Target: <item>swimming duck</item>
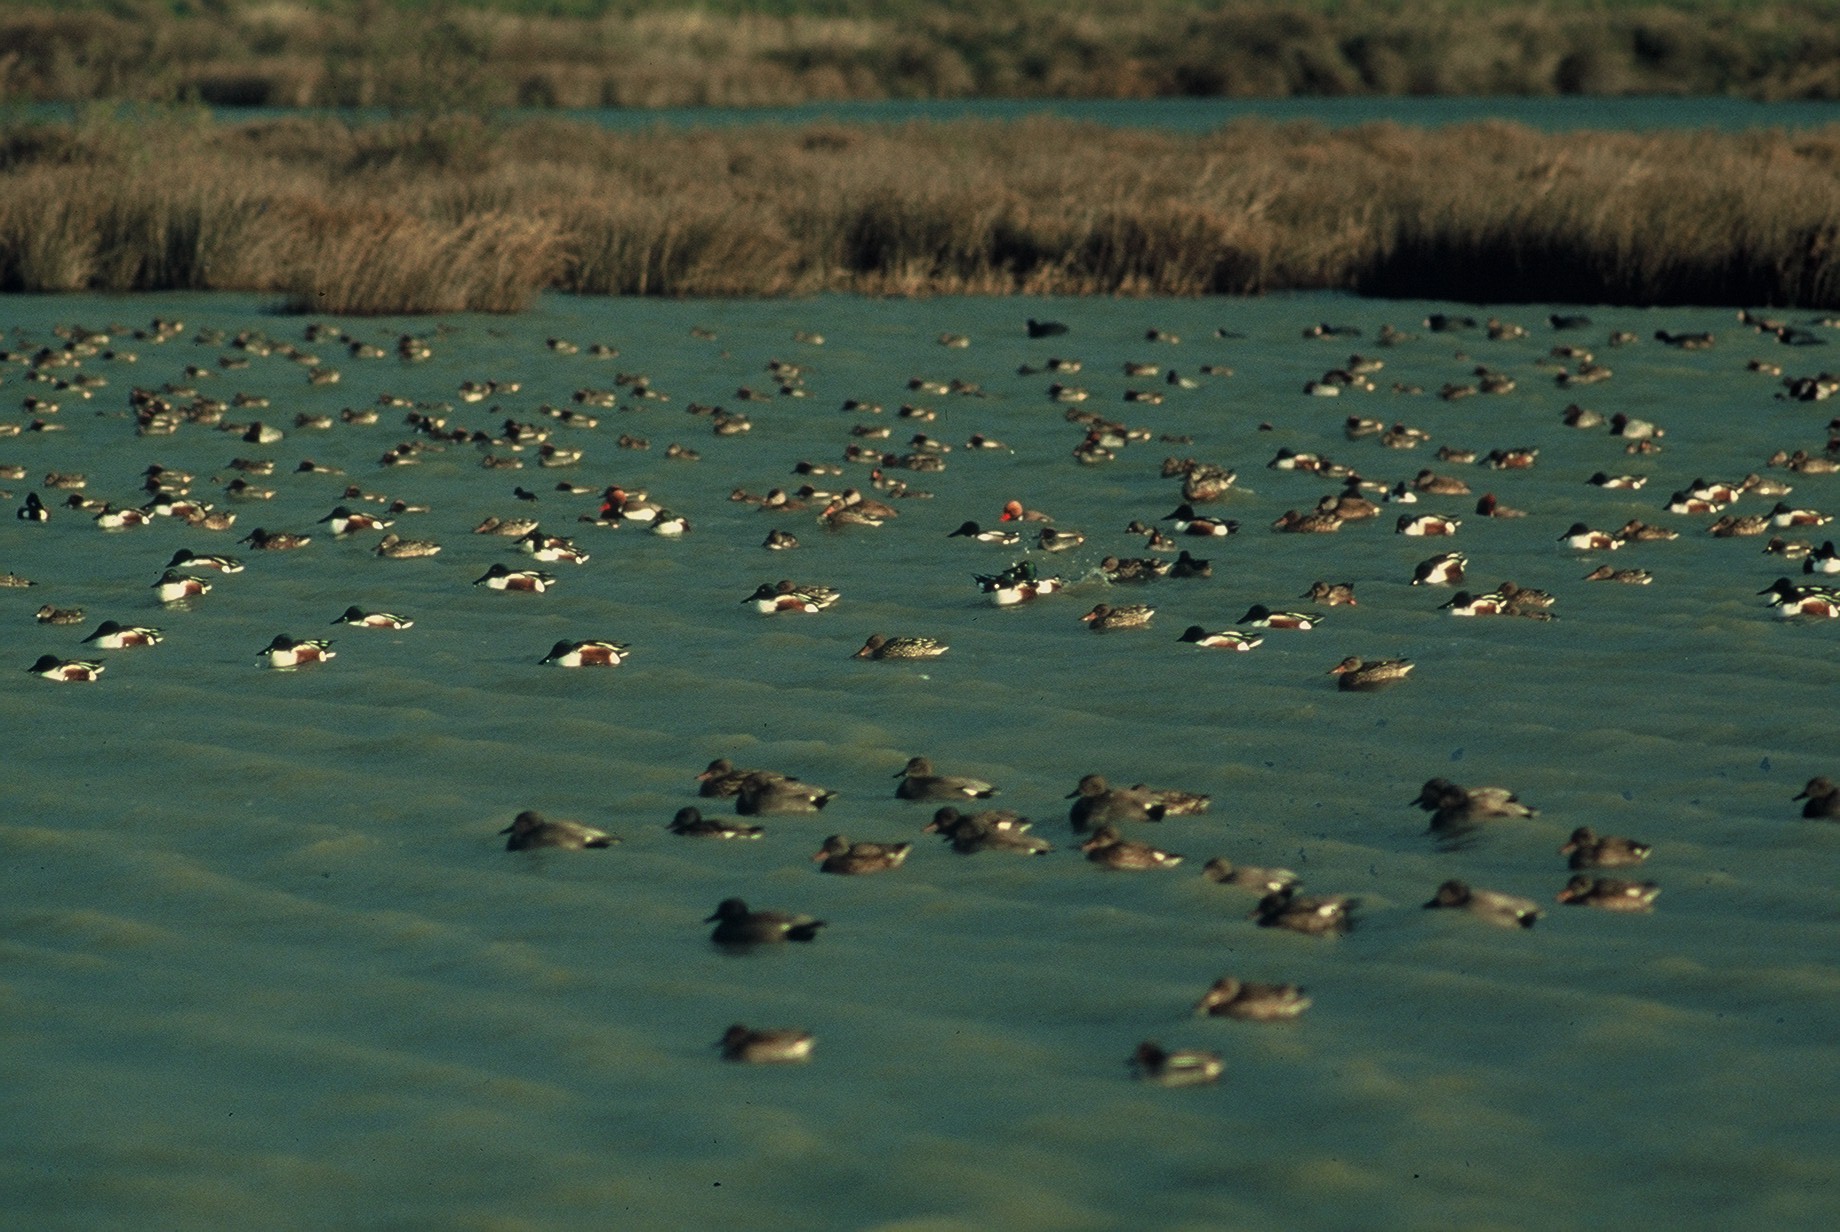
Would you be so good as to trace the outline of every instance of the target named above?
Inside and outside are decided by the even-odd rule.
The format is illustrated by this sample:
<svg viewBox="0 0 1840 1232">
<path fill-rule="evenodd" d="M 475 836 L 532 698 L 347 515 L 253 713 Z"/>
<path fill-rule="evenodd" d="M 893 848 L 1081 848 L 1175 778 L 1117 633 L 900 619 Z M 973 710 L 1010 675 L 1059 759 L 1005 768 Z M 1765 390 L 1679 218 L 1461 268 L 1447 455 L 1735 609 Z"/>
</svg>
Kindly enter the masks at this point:
<svg viewBox="0 0 1840 1232">
<path fill-rule="evenodd" d="M 1113 788 L 1101 774 L 1087 774 L 1080 779 L 1074 790 L 1064 798 L 1075 801 L 1070 808 L 1069 819 L 1074 828 L 1082 831 L 1092 827 L 1115 822 L 1160 822 L 1168 812 L 1167 806 L 1147 792 L 1136 788 Z"/>
<path fill-rule="evenodd" d="M 1171 563 L 1169 575 L 1174 578 L 1206 578 L 1212 576 L 1211 561 L 1193 558 L 1187 550 L 1183 549 L 1179 553 L 1175 561 Z"/>
<path fill-rule="evenodd" d="M 808 1031 L 788 1028 L 751 1028 L 737 1022 L 729 1027 L 718 1044 L 725 1060 L 753 1064 L 803 1063 L 810 1060 L 816 1037 Z"/>
<path fill-rule="evenodd" d="M 1470 495 L 1471 489 L 1466 482 L 1453 476 L 1442 475 L 1429 469 L 1423 469 L 1412 479 L 1410 487 L 1417 492 L 1435 495 Z"/>
<path fill-rule="evenodd" d="M 1624 542 L 1645 542 L 1674 540 L 1678 538 L 1678 531 L 1668 528 L 1649 524 L 1638 519 L 1632 519 L 1612 535 L 1614 539 Z"/>
<path fill-rule="evenodd" d="M 607 847 L 621 841 L 618 837 L 601 830 L 575 821 L 546 819 L 535 811 L 527 810 L 518 814 L 510 825 L 498 833 L 508 836 L 506 847 L 508 851 L 532 850 L 542 848 L 556 848 L 570 850 Z"/>
<path fill-rule="evenodd" d="M 1622 546 L 1622 540 L 1609 532 L 1593 529 L 1581 522 L 1575 522 L 1568 530 L 1558 537 L 1559 541 L 1576 550 L 1616 550 Z"/>
<path fill-rule="evenodd" d="M 1173 568 L 1173 563 L 1155 558 L 1122 558 L 1115 556 L 1107 556 L 1100 561 L 1099 568 L 1109 581 L 1116 583 L 1148 582 L 1169 575 Z"/>
<path fill-rule="evenodd" d="M 1055 520 L 1047 513 L 1037 510 L 1026 508 L 1021 501 L 1013 499 L 1006 502 L 999 516 L 999 522 L 1012 522 L 1021 521 L 1051 523 Z"/>
<path fill-rule="evenodd" d="M 1027 832 L 1030 821 L 1009 810 L 985 810 L 963 815 L 950 805 L 938 810 L 923 831 L 929 833 L 937 833 L 948 840 L 956 851 L 967 855 L 988 850 L 1030 855 L 1043 855 L 1053 850 L 1052 844 Z"/>
<path fill-rule="evenodd" d="M 812 858 L 819 863 L 821 872 L 845 875 L 861 875 L 890 870 L 901 867 L 914 845 L 908 842 L 894 843 L 852 842 L 840 833 L 827 836 L 819 850 Z"/>
<path fill-rule="evenodd" d="M 362 512 L 355 512 L 342 504 L 337 506 L 326 516 L 318 520 L 320 524 L 326 524 L 335 537 L 346 537 L 364 531 L 386 529 L 393 525 L 393 521 Z"/>
<path fill-rule="evenodd" d="M 1840 573 L 1840 554 L 1832 540 L 1827 540 L 1818 548 L 1812 548 L 1803 560 L 1803 572 L 1809 574 L 1831 574 Z"/>
<path fill-rule="evenodd" d="M 1197 1016 L 1228 1017 L 1250 1021 L 1282 1021 L 1296 1018 L 1313 1003 L 1298 985 L 1249 982 L 1226 976 L 1216 981 L 1197 1002 L 1194 1011 Z"/>
<path fill-rule="evenodd" d="M 1299 876 L 1290 870 L 1236 865 L 1222 857 L 1215 857 L 1207 862 L 1202 871 L 1204 878 L 1218 883 L 1256 891 L 1262 895 L 1296 888 L 1300 881 Z"/>
<path fill-rule="evenodd" d="M 49 509 L 45 506 L 36 491 L 28 491 L 25 501 L 16 512 L 18 520 L 42 523 L 48 522 L 50 515 Z"/>
<path fill-rule="evenodd" d="M 41 677 L 58 682 L 95 682 L 106 668 L 104 662 L 95 660 L 61 659 L 53 655 L 45 654 L 26 670 Z"/>
<path fill-rule="evenodd" d="M 517 545 L 520 551 L 543 563 L 555 563 L 562 562 L 580 565 L 587 563 L 591 558 L 591 554 L 580 548 L 569 538 L 565 536 L 544 534 L 539 528 L 533 528 L 530 532 L 518 538 Z"/>
<path fill-rule="evenodd" d="M 1411 585 L 1460 585 L 1465 579 L 1465 569 L 1468 562 L 1466 556 L 1460 552 L 1446 552 L 1430 558 L 1415 566 Z"/>
<path fill-rule="evenodd" d="M 159 600 L 164 603 L 180 603 L 186 599 L 208 593 L 212 587 L 212 583 L 190 574 L 185 574 L 169 569 L 152 585 Z"/>
<path fill-rule="evenodd" d="M 1402 514 L 1396 523 L 1396 534 L 1412 537 L 1437 537 L 1454 535 L 1461 525 L 1461 519 L 1437 514 L 1424 514 L 1416 517 Z"/>
<path fill-rule="evenodd" d="M 792 533 L 776 529 L 769 532 L 762 545 L 767 550 L 789 550 L 799 547 L 799 541 Z"/>
<path fill-rule="evenodd" d="M 1792 799 L 1806 801 L 1801 815 L 1807 819 L 1840 820 L 1840 787 L 1827 777 L 1816 777 L 1809 780 L 1803 790 Z"/>
<path fill-rule="evenodd" d="M 1101 602 L 1080 619 L 1095 632 L 1146 627 L 1155 611 L 1153 607 L 1143 604 L 1126 605 L 1116 608 Z"/>
<path fill-rule="evenodd" d="M 1383 689 L 1403 681 L 1416 665 L 1412 661 L 1405 659 L 1364 660 L 1357 656 L 1350 656 L 1330 669 L 1329 674 L 1339 676 L 1338 687 L 1344 691 L 1373 691 Z"/>
<path fill-rule="evenodd" d="M 329 641 L 322 639 L 295 639 L 285 635 L 276 635 L 266 647 L 258 653 L 258 657 L 266 656 L 270 667 L 287 669 L 327 661 L 336 656 L 336 652 L 331 650 Z"/>
<path fill-rule="evenodd" d="M 1639 866 L 1652 852 L 1652 845 L 1628 837 L 1610 836 L 1599 836 L 1589 827 L 1577 827 L 1557 853 L 1570 856 L 1569 867 L 1575 869 Z"/>
<path fill-rule="evenodd" d="M 1051 552 L 1064 552 L 1078 547 L 1085 542 L 1085 534 L 1076 530 L 1066 530 L 1043 526 L 1037 536 L 1037 545 L 1043 550 Z"/>
<path fill-rule="evenodd" d="M 1810 585 L 1796 585 L 1787 578 L 1781 578 L 1758 594 L 1770 596 L 1769 605 L 1777 608 L 1781 617 L 1810 616 L 1829 618 L 1840 617 L 1840 590 L 1824 586 Z"/>
<path fill-rule="evenodd" d="M 829 587 L 800 585 L 785 578 L 774 584 L 763 583 L 742 602 L 751 603 L 763 614 L 786 613 L 814 614 L 835 604 L 840 596 L 839 591 Z"/>
<path fill-rule="evenodd" d="M 936 774 L 929 759 L 921 755 L 909 759 L 906 765 L 895 777 L 899 779 L 895 794 L 899 798 L 909 800 L 948 800 L 987 799 L 997 794 L 998 788 L 983 780 L 968 777 Z"/>
<path fill-rule="evenodd" d="M 796 812 L 815 812 L 825 808 L 837 792 L 811 785 L 785 775 L 769 771 L 754 771 L 741 781 L 737 791 L 737 812 L 744 816 Z"/>
<path fill-rule="evenodd" d="M 716 924 L 710 939 L 716 944 L 725 947 L 746 947 L 759 944 L 793 941 L 808 942 L 816 938 L 816 931 L 827 923 L 803 914 L 794 914 L 769 909 L 754 911 L 741 898 L 727 898 L 720 903 L 713 914 L 702 922 Z"/>
<path fill-rule="evenodd" d="M 1236 623 L 1256 628 L 1308 631 L 1314 628 L 1323 619 L 1319 614 L 1299 611 L 1274 611 L 1262 604 L 1254 604 Z"/>
<path fill-rule="evenodd" d="M 1350 913 L 1356 902 L 1347 896 L 1298 896 L 1291 886 L 1265 895 L 1249 917 L 1262 927 L 1279 927 L 1312 935 L 1337 935 L 1351 927 Z"/>
<path fill-rule="evenodd" d="M 737 818 L 725 818 L 704 817 L 695 806 L 687 806 L 678 810 L 666 828 L 672 833 L 689 837 L 724 839 L 759 839 L 764 832 L 763 827 L 742 822 Z"/>
<path fill-rule="evenodd" d="M 1515 793 L 1505 788 L 1489 786 L 1473 788 L 1464 788 L 1444 778 L 1438 777 L 1427 780 L 1418 796 L 1411 803 L 1433 814 L 1431 825 L 1432 829 L 1444 829 L 1493 818 L 1523 819 L 1538 816 L 1538 810 L 1522 804 Z"/>
<path fill-rule="evenodd" d="M 543 593 L 556 583 L 554 575 L 536 570 L 514 570 L 502 563 L 493 563 L 484 575 L 474 581 L 473 585 L 484 585 L 489 589 L 501 591 Z"/>
<path fill-rule="evenodd" d="M 1057 577 L 1039 578 L 1033 562 L 1021 561 L 997 575 L 974 575 L 974 579 L 982 592 L 990 595 L 995 606 L 1013 606 L 1051 594 L 1065 586 L 1063 579 Z"/>
<path fill-rule="evenodd" d="M 906 636 L 888 637 L 877 633 L 870 636 L 862 647 L 850 657 L 875 660 L 894 659 L 923 659 L 939 657 L 949 650 L 949 646 L 931 637 L 919 636 Z"/>
<path fill-rule="evenodd" d="M 1627 584 L 1646 585 L 1652 582 L 1652 573 L 1642 569 L 1617 569 L 1607 565 L 1601 565 L 1583 577 L 1585 581 L 1610 581 Z"/>
<path fill-rule="evenodd" d="M 1555 898 L 1561 903 L 1590 906 L 1608 910 L 1627 912 L 1648 912 L 1661 889 L 1656 883 L 1635 881 L 1613 878 L 1593 878 L 1580 874 L 1572 877 Z"/>
<path fill-rule="evenodd" d="M 1424 904 L 1426 909 L 1449 908 L 1465 910 L 1486 922 L 1502 927 L 1532 928 L 1544 913 L 1531 900 L 1490 890 L 1474 889 L 1461 880 L 1451 879 L 1442 883 L 1431 900 Z"/>
<path fill-rule="evenodd" d="M 750 776 L 759 773 L 770 773 L 736 768 L 728 758 L 718 758 L 711 761 L 705 770 L 696 776 L 699 787 L 698 794 L 705 798 L 725 798 L 738 794 L 744 781 Z"/>
<path fill-rule="evenodd" d="M 299 550 L 311 543 L 311 536 L 286 532 L 269 532 L 261 528 L 257 528 L 239 542 L 247 544 L 258 550 L 273 551 Z"/>
<path fill-rule="evenodd" d="M 60 608 L 50 604 L 44 604 L 35 614 L 35 619 L 38 623 L 52 625 L 69 625 L 81 623 L 85 617 L 84 609 L 80 607 Z"/>
<path fill-rule="evenodd" d="M 1352 581 L 1335 583 L 1319 580 L 1312 583 L 1311 587 L 1301 597 L 1330 606 L 1358 606 Z"/>
<path fill-rule="evenodd" d="M 1239 652 L 1249 651 L 1262 644 L 1264 636 L 1240 630 L 1226 630 L 1210 632 L 1200 625 L 1190 625 L 1177 640 L 1206 648 L 1221 649 Z"/>
<path fill-rule="evenodd" d="M 1507 598 L 1499 592 L 1476 594 L 1461 589 L 1440 607 L 1455 616 L 1482 616 L 1508 614 Z"/>
<path fill-rule="evenodd" d="M 242 572 L 245 567 L 241 561 L 231 556 L 201 554 L 195 553 L 188 549 L 178 549 L 164 568 L 171 570 L 184 567 L 209 569 L 221 573 L 230 574 Z"/>
<path fill-rule="evenodd" d="M 441 545 L 431 540 L 407 539 L 392 532 L 385 534 L 373 550 L 374 555 L 390 559 L 408 559 L 432 557 L 442 550 Z"/>
<path fill-rule="evenodd" d="M 1824 525 L 1831 521 L 1832 517 L 1810 508 L 1793 508 L 1779 500 L 1768 514 L 1774 527 L 1781 528 Z"/>
<path fill-rule="evenodd" d="M 1294 510 L 1287 510 L 1272 522 L 1272 530 L 1282 533 L 1298 533 L 1311 534 L 1338 533 L 1344 520 L 1334 512 L 1320 510 L 1304 513 Z"/>
<path fill-rule="evenodd" d="M 998 528 L 982 529 L 976 521 L 965 521 L 955 530 L 949 533 L 947 537 L 968 537 L 978 542 L 1000 546 L 1016 546 L 1020 541 L 1020 532 L 1006 528 Z"/>
<path fill-rule="evenodd" d="M 163 639 L 163 632 L 158 628 L 142 626 L 124 626 L 113 620 L 105 620 L 89 635 L 83 639 L 83 644 L 93 644 L 100 649 L 123 649 L 158 645 Z"/>
<path fill-rule="evenodd" d="M 629 651 L 628 645 L 606 640 L 563 640 L 558 641 L 540 661 L 540 665 L 554 664 L 561 667 L 574 668 L 589 666 L 620 666 Z"/>
<path fill-rule="evenodd" d="M 1079 847 L 1089 860 L 1111 869 L 1132 870 L 1171 869 L 1182 861 L 1183 856 L 1157 848 L 1150 844 L 1124 838 L 1116 828 L 1108 824 L 1100 826 Z"/>
<path fill-rule="evenodd" d="M 1201 1050 L 1166 1050 L 1154 1041 L 1144 1041 L 1138 1045 L 1131 1059 L 1131 1064 L 1140 1079 L 1167 1087 L 1183 1087 L 1209 1084 L 1217 1081 L 1224 1069 L 1223 1063 L 1217 1054 Z"/>
<path fill-rule="evenodd" d="M 1187 535 L 1221 537 L 1233 534 L 1237 529 L 1238 523 L 1228 519 L 1210 518 L 1199 515 L 1189 503 L 1182 503 L 1175 511 L 1159 520 L 1172 522 L 1177 533 Z"/>
</svg>

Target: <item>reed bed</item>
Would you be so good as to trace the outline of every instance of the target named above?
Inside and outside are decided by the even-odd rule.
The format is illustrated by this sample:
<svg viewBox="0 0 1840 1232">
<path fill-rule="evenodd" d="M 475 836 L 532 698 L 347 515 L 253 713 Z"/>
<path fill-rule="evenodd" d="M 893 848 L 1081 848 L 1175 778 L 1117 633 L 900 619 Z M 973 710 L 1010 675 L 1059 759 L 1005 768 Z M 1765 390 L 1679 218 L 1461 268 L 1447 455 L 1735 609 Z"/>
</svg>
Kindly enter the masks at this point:
<svg viewBox="0 0 1840 1232">
<path fill-rule="evenodd" d="M 230 125 L 179 112 L 169 117 L 0 126 L 0 291 L 211 289 L 272 293 L 297 309 L 347 314 L 519 310 L 545 289 L 591 295 L 1009 294 L 1249 294 L 1306 288 L 1463 300 L 1840 307 L 1840 127 L 1816 133 L 1547 133 L 1500 122 L 1421 131 L 1387 123 L 1335 130 L 1310 123 L 1239 122 L 1201 136 L 1118 130 L 1054 120 L 619 132 L 557 120 L 501 126 L 459 116 L 364 125 L 304 117 Z"/>
<path fill-rule="evenodd" d="M 202 101 L 217 105 L 430 108 L 765 106 L 848 99 L 1006 97 L 1111 98 L 1357 94 L 1740 94 L 1761 98 L 1840 98 L 1840 4 L 1832 0 L 1556 0 L 1499 4 L 1466 0 L 1287 0 L 1221 5 L 1189 0 L 1020 0 L 995 6 L 978 0 L 818 0 L 764 5 L 748 0 L 707 0 L 691 8 L 669 0 L 471 0 L 441 4 L 375 0 L 216 0 L 203 4 L 137 0 L 0 0 L 0 98 L 17 101 Z"/>
</svg>

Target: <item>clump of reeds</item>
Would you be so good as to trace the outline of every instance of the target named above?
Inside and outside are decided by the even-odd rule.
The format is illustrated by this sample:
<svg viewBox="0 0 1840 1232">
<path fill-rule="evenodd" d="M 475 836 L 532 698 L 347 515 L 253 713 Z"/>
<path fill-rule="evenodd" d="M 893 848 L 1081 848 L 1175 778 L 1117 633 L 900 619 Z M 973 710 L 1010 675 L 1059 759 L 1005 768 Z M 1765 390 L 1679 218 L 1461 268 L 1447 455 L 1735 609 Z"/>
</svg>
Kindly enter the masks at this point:
<svg viewBox="0 0 1840 1232">
<path fill-rule="evenodd" d="M 222 125 L 192 115 L 0 126 L 0 291 L 225 289 L 275 293 L 302 310 L 350 314 L 519 309 L 545 288 L 584 294 L 769 295 L 817 293 L 1253 294 L 1288 289 L 1331 289 L 1488 302 L 1524 300 L 1834 306 L 1840 294 L 1840 128 L 1814 133 L 1546 133 L 1499 122 L 1419 131 L 1385 123 L 1346 129 L 1247 121 L 1201 135 L 1119 130 L 1052 120 L 622 132 L 554 120 L 503 127 L 466 119 L 361 125 L 306 117 Z"/>
</svg>

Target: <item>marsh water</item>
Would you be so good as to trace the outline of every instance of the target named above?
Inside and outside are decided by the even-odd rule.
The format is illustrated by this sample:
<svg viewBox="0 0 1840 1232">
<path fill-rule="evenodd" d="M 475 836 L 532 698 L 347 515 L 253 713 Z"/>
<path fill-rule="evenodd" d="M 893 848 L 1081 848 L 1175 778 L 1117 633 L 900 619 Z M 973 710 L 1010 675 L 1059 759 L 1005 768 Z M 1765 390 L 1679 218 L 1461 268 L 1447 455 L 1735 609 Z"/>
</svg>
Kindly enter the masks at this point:
<svg viewBox="0 0 1840 1232">
<path fill-rule="evenodd" d="M 1324 1228 L 1829 1225 L 1840 1210 L 1834 1043 L 1840 991 L 1840 826 L 1799 817 L 1803 782 L 1840 769 L 1832 721 L 1840 622 L 1779 618 L 1757 592 L 1800 566 L 1662 508 L 1687 481 L 1767 474 L 1793 483 L 1789 503 L 1836 512 L 1840 478 L 1765 467 L 1776 449 L 1822 451 L 1832 404 L 1784 400 L 1782 378 L 1830 369 L 1840 330 L 1782 313 L 1830 346 L 1784 347 L 1720 308 L 1486 307 L 1301 295 L 1245 300 L 606 301 L 549 297 L 523 316 L 311 322 L 253 297 L 9 298 L 7 349 L 26 358 L 76 323 L 112 338 L 75 371 L 108 379 L 86 400 L 4 367 L 5 423 L 55 427 L 0 439 L 8 511 L 39 490 L 51 520 L 0 519 L 0 566 L 37 584 L 0 593 L 0 708 L 8 737 L 0 849 L 0 981 L 7 1096 L 0 1174 L 9 1224 L 39 1228 Z M 1187 858 L 1171 871 L 1108 871 L 1081 858 L 1065 798 L 1082 774 L 1211 794 L 1211 809 L 1131 831 Z M 958 854 L 921 830 L 934 807 L 895 799 L 895 775 L 911 755 L 993 782 L 1057 849 L 1042 858 Z M 664 828 L 696 796 L 696 773 L 719 756 L 835 789 L 821 816 L 768 816 L 759 842 L 691 841 Z M 1113 586 L 1101 558 L 1150 555 L 1131 520 L 1157 523 L 1181 501 L 1166 456 L 1232 466 L 1232 537 L 1184 540 L 1214 576 Z M 1321 453 L 1388 484 L 1430 467 L 1471 485 L 1324 535 L 1276 534 L 1272 519 L 1340 488 L 1324 476 L 1266 467 L 1280 448 Z M 1652 914 L 1560 906 L 1564 838 L 1579 824 L 1651 842 Z M 1252 896 L 1199 875 L 1210 856 L 1296 869 L 1308 891 L 1358 896 L 1355 928 L 1335 939 L 1255 926 Z M 215 534 L 168 519 L 111 533 L 41 482 L 50 471 L 86 474 L 85 496 L 136 505 L 150 464 L 193 472 L 192 492 L 238 518 Z M 528 565 L 509 539 L 470 533 L 484 517 L 532 516 L 593 554 L 540 596 L 473 585 L 493 562 Z M 1410 585 L 1414 563 L 1455 546 L 1481 590 L 1507 579 L 1554 593 L 1554 620 L 1453 617 L 1447 588 Z M 1510 787 L 1541 813 L 1441 843 L 1411 800 L 1428 777 Z M 828 920 L 817 942 L 740 955 L 716 950 L 703 919 L 726 896 Z M 728 498 L 803 483 L 858 488 L 899 508 L 885 526 L 837 529 Z M 352 486 L 420 506 L 393 529 L 443 545 L 431 559 L 380 559 L 377 531 L 336 540 L 320 522 Z M 266 445 L 204 423 L 137 435 L 128 391 L 271 400 L 223 419 L 284 429 Z M 1193 1017 L 1201 991 L 1224 975 L 1303 984 L 1315 1005 L 1288 1025 Z M 947 537 L 965 519 L 991 524 L 1014 498 L 1087 535 L 1083 547 L 1053 556 Z M 1186 625 L 1228 628 L 1254 603 L 1319 611 L 1322 624 L 1235 655 L 1178 642 Z M 53 684 L 23 670 L 42 654 L 79 657 L 102 619 L 162 628 L 163 645 L 108 653 L 96 684 Z M 1421 906 L 1447 877 L 1540 900 L 1547 918 L 1523 931 Z M 416 439 L 403 418 L 412 408 L 494 438 L 514 419 L 584 452 L 573 468 L 539 468 L 535 448 Z M 1134 1080 L 1125 1062 L 1143 1039 L 1222 1055 L 1219 1084 L 1175 1091 Z M 610 850 L 508 852 L 499 833 L 522 808 L 616 831 Z M 831 832 L 917 844 L 903 868 L 869 877 L 825 876 L 808 857 Z M 713 1046 L 731 1022 L 815 1032 L 807 1065 L 732 1065 Z M 864 442 L 903 455 L 922 431 L 954 448 L 893 500 L 843 451 Z M 642 490 L 692 522 L 680 539 L 586 522 L 609 484 Z M 149 588 L 179 548 L 245 561 L 186 607 L 162 607 Z M 1000 611 L 972 581 L 1027 555 L 1066 592 Z M 1558 541 L 1574 521 L 1614 529 L 1633 517 L 1676 527 L 1679 539 L 1582 554 Z M 1383 693 L 1341 693 L 1327 670 L 1346 655 L 1413 658 L 1413 676 Z M 779 577 L 839 588 L 821 614 L 763 616 L 741 600 Z M 1069 406 L 1148 431 L 1101 465 L 1080 464 Z M 1660 453 L 1561 422 L 1569 403 L 1661 424 Z M 539 666 L 555 641 L 607 637 L 632 648 L 614 670 Z M 870 633 L 936 636 L 952 649 L 924 663 L 852 659 Z M 332 662 L 280 672 L 257 659 L 274 634 L 333 638 Z M 1374 392 L 1302 393 L 1354 351 L 1384 360 Z M 1094 634 L 1079 618 L 1100 601 L 1154 604 L 1149 628 Z M 1436 460 L 1438 446 L 1539 449 L 1528 470 Z M 1343 435 L 1351 414 L 1426 430 L 1412 451 Z M 229 500 L 235 458 L 273 460 L 272 500 Z M 233 345 L 239 330 L 296 346 L 342 375 L 313 385 L 302 362 Z M 1519 321 L 1525 339 L 1427 329 L 1433 312 Z M 1612 379 L 1564 388 L 1557 344 L 1589 346 Z M 581 390 L 618 391 L 591 429 L 547 417 Z M 1394 534 L 1399 512 L 1460 514 L 1454 540 Z M 331 625 L 353 603 L 413 618 L 400 633 Z M 1353 582 L 1360 605 L 1322 609 L 1299 598 L 1315 579 Z M 1515 379 L 1510 393 L 1441 399 L 1482 365 Z M 314 536 L 292 553 L 237 543 L 255 527 Z M 1599 563 L 1652 571 L 1647 587 L 1580 580 Z M 751 431 L 720 437 L 694 405 L 746 413 Z M 1587 484 L 1598 470 L 1647 476 L 1634 492 Z M 1708 350 L 1663 345 L 1656 331 L 1714 333 Z M 81 624 L 37 625 L 41 605 L 84 608 Z M 797 363 L 800 396 L 779 392 L 769 361 Z M 184 322 L 169 342 L 131 336 L 156 318 Z M 409 467 L 379 461 L 408 439 L 429 445 Z M 1527 517 L 1475 517 L 1485 490 Z M 432 359 L 396 359 L 401 334 L 426 338 Z M 1066 334 L 1031 340 L 1025 317 L 1062 321 Z M 463 381 L 519 382 L 465 403 Z M 764 551 L 769 528 L 793 531 L 798 550 Z M 1589 325 L 1555 331 L 1551 311 L 1588 313 Z M 376 424 L 340 421 L 388 396 Z M 335 331 L 387 353 L 356 358 Z M 1379 348 L 1383 323 L 1415 336 Z"/>
</svg>

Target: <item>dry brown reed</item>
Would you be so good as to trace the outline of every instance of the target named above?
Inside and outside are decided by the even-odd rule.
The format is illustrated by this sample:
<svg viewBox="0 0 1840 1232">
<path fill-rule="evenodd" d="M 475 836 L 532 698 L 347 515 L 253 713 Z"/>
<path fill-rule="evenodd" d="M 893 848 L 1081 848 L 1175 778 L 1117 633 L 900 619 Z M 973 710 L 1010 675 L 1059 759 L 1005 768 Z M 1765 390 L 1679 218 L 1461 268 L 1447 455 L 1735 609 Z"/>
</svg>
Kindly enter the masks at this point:
<svg viewBox="0 0 1840 1232">
<path fill-rule="evenodd" d="M 831 290 L 867 293 L 1247 294 L 1323 288 L 1487 302 L 1527 301 L 1840 306 L 1840 128 L 1813 133 L 1550 134 L 1500 122 L 1421 131 L 1384 123 L 1347 129 L 1247 121 L 1195 136 L 1108 129 L 1055 120 L 620 132 L 557 120 L 503 127 L 463 118 L 366 125 L 302 118 L 224 125 L 182 115 L 165 120 L 0 127 L 0 290 L 197 288 L 273 292 L 300 309 L 354 314 L 519 309 L 543 290 L 622 295 L 789 295 Z"/>
<path fill-rule="evenodd" d="M 962 0 L 831 0 L 803 14 L 790 2 L 769 13 L 748 0 L 629 0 L 572 7 L 531 0 L 465 0 L 435 4 L 356 0 L 215 0 L 198 5 L 142 0 L 0 0 L 0 99 L 37 101 L 196 99 L 219 105 L 437 108 L 763 106 L 841 99 L 1009 97 L 1104 98 L 1385 94 L 1740 94 L 1761 98 L 1840 98 L 1840 7 L 1831 0 L 1531 0 L 1502 4 L 1465 0 L 1294 0 L 1205 5 L 1189 0 L 1106 0 L 1073 6 L 1048 0 L 994 5 Z"/>
</svg>

